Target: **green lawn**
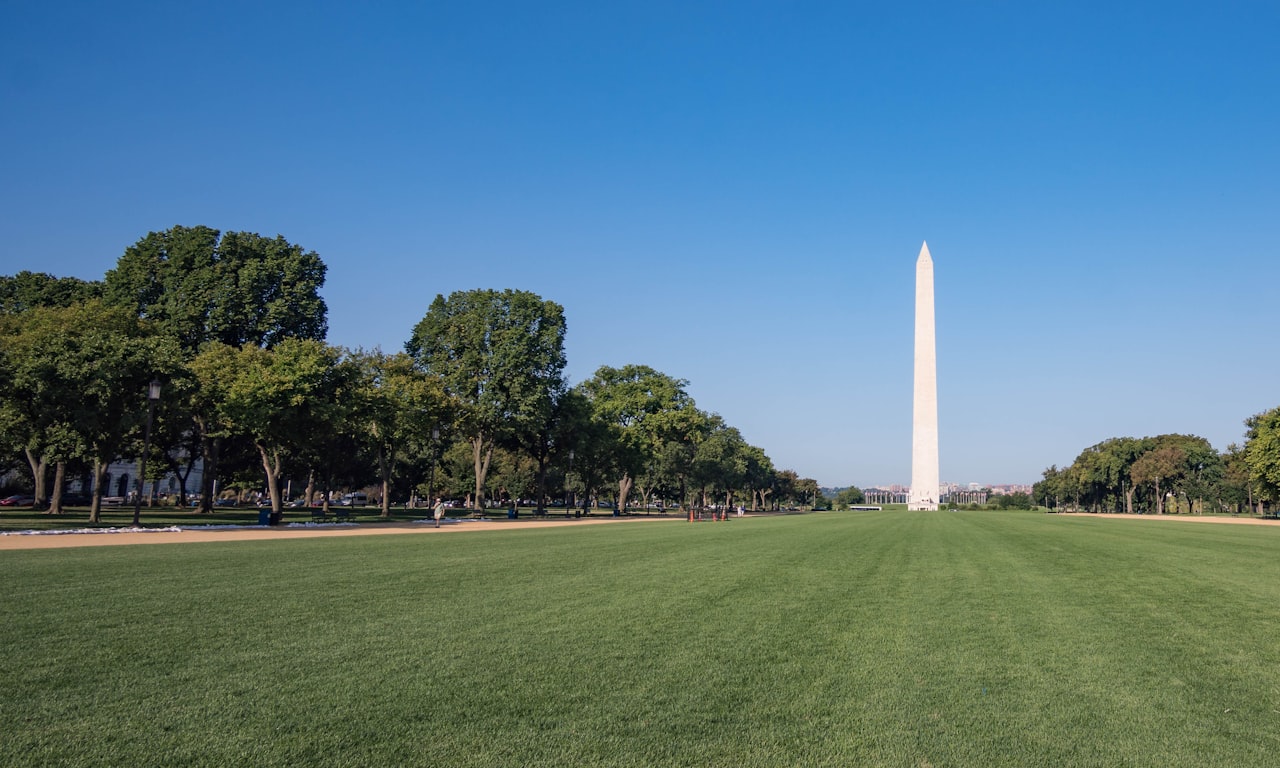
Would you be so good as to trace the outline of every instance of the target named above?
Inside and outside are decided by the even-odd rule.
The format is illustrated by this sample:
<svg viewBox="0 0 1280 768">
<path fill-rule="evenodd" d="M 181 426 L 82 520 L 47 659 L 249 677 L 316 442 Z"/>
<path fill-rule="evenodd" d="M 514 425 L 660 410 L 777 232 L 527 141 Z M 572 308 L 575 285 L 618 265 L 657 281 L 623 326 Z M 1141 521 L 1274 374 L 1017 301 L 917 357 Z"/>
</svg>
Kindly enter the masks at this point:
<svg viewBox="0 0 1280 768">
<path fill-rule="evenodd" d="M 1 552 L 0 765 L 53 765 L 830 766 L 1262 766 L 1280 763 L 1280 529 L 982 512 L 823 514 L 697 523 L 671 522 L 429 535 Z"/>
</svg>

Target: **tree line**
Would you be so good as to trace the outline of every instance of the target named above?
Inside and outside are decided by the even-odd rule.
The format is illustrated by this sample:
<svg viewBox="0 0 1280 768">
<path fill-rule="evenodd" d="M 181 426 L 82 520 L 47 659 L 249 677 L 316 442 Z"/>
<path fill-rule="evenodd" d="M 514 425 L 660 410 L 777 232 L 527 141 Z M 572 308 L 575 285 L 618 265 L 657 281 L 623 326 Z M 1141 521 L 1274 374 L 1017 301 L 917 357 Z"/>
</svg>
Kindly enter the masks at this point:
<svg viewBox="0 0 1280 768">
<path fill-rule="evenodd" d="M 1069 467 L 1050 466 L 1032 489 L 1035 503 L 1054 509 L 1071 509 L 1084 511 L 1164 514 L 1168 512 L 1274 514 L 1275 505 L 1280 499 L 1280 407 L 1245 419 L 1246 441 L 1243 445 L 1232 444 L 1219 453 L 1204 438 L 1193 435 L 1169 434 L 1143 438 L 1113 437 L 1083 450 Z"/>
<path fill-rule="evenodd" d="M 147 481 L 169 474 L 177 478 L 180 499 L 197 492 L 201 511 L 212 510 L 215 482 L 265 489 L 275 513 L 283 510 L 290 481 L 305 483 L 304 498 L 328 500 L 335 489 L 377 486 L 384 517 L 394 499 L 445 494 L 482 509 L 490 497 L 531 500 L 540 511 L 553 498 L 611 496 L 621 510 L 670 499 L 681 505 L 744 504 L 754 509 L 818 498 L 816 481 L 774 467 L 769 457 L 717 414 L 698 409 L 684 381 L 643 365 L 603 366 L 588 380 L 571 387 L 565 376 L 563 307 L 524 290 L 471 290 L 436 296 L 400 352 L 343 349 L 327 344 L 327 308 L 320 294 L 327 269 L 318 255 L 278 237 L 181 226 L 143 236 L 97 282 L 26 271 L 0 279 L 0 470 L 26 469 L 38 504 L 60 513 L 67 478 L 84 473 L 91 477 L 90 520 L 98 522 L 106 467 L 112 461 L 140 457 L 148 383 L 160 382 L 164 395 L 155 403 Z M 204 468 L 199 489 L 187 488 L 198 462 Z"/>
</svg>

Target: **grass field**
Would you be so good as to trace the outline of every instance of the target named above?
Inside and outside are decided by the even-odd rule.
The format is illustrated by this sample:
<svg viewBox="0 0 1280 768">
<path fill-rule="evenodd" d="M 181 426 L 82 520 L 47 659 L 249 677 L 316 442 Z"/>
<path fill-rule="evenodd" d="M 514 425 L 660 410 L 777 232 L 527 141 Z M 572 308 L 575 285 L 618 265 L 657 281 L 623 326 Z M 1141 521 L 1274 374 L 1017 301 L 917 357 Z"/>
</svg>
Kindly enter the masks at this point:
<svg viewBox="0 0 1280 768">
<path fill-rule="evenodd" d="M 0 765 L 858 766 L 1262 766 L 1280 765 L 1280 529 L 1009 513 L 829 513 L 689 525 L 679 522 L 476 533 L 1 552 Z"/>
</svg>

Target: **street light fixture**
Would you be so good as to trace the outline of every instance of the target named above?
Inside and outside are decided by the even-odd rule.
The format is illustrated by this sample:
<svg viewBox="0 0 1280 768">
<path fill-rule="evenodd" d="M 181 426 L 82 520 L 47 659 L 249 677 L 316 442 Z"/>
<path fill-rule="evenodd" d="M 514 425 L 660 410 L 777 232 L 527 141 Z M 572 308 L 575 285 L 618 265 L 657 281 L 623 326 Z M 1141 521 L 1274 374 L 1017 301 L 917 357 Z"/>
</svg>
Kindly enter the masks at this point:
<svg viewBox="0 0 1280 768">
<path fill-rule="evenodd" d="M 147 390 L 148 408 L 144 432 L 144 448 L 139 461 L 138 482 L 138 487 L 133 518 L 133 526 L 137 528 L 140 524 L 140 514 L 141 502 L 145 479 L 146 460 L 149 452 L 152 425 L 155 407 L 161 393 L 161 385 L 159 381 L 153 379 L 150 383 Z"/>
</svg>

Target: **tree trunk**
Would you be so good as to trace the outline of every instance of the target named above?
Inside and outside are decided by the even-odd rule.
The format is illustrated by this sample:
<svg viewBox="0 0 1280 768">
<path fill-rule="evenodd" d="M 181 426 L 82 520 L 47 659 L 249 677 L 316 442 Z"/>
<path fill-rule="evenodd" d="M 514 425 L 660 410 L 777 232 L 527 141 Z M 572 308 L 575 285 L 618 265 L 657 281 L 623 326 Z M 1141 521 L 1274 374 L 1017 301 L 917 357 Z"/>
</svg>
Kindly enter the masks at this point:
<svg viewBox="0 0 1280 768">
<path fill-rule="evenodd" d="M 47 459 L 42 456 L 38 460 L 30 448 L 24 448 L 25 453 L 32 472 L 34 487 L 34 507 L 42 507 L 47 497 L 46 490 Z"/>
<path fill-rule="evenodd" d="M 1137 487 L 1131 483 L 1124 491 L 1125 499 L 1125 514 L 1133 514 L 1133 497 Z"/>
<path fill-rule="evenodd" d="M 202 434 L 201 443 L 205 461 L 201 484 L 201 495 L 199 513 L 204 514 L 211 514 L 213 503 L 213 486 L 218 468 L 221 442 L 219 438 L 209 438 Z"/>
<path fill-rule="evenodd" d="M 634 480 L 629 473 L 624 473 L 618 484 L 618 497 L 617 508 L 620 513 L 625 510 L 626 505 L 630 492 L 634 486 Z"/>
<path fill-rule="evenodd" d="M 54 484 L 52 490 L 49 507 L 47 514 L 62 514 L 62 499 L 66 462 L 58 461 L 55 466 Z"/>
<path fill-rule="evenodd" d="M 167 467 L 178 480 L 179 508 L 185 508 L 187 504 L 187 485 L 191 474 L 197 461 L 197 457 L 188 456 L 186 463 L 176 461 L 166 453 L 165 462 Z"/>
<path fill-rule="evenodd" d="M 381 502 L 381 518 L 390 519 L 390 497 L 392 468 L 394 464 L 394 452 L 386 446 L 380 446 L 378 459 L 381 478 L 382 497 Z"/>
<path fill-rule="evenodd" d="M 549 452 L 545 439 L 539 441 L 539 448 L 537 457 L 538 465 L 536 476 L 536 500 L 535 517 L 545 516 L 546 484 L 546 475 L 549 458 Z"/>
<path fill-rule="evenodd" d="M 105 465 L 100 459 L 95 458 L 93 464 L 93 473 L 94 481 L 88 522 L 91 524 L 97 524 L 100 522 L 102 490 L 102 484 L 105 471 Z"/>
<path fill-rule="evenodd" d="M 259 451 L 266 477 L 272 512 L 276 514 L 282 514 L 282 507 L 279 484 L 279 479 L 282 462 L 280 455 L 276 452 L 273 456 L 261 443 L 254 443 Z"/>
<path fill-rule="evenodd" d="M 484 510 L 484 493 L 483 488 L 492 457 L 494 448 L 492 444 L 487 442 L 482 432 L 471 438 L 475 476 L 475 504 L 482 514 Z"/>
</svg>

